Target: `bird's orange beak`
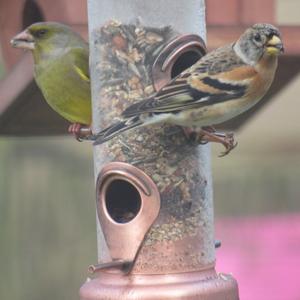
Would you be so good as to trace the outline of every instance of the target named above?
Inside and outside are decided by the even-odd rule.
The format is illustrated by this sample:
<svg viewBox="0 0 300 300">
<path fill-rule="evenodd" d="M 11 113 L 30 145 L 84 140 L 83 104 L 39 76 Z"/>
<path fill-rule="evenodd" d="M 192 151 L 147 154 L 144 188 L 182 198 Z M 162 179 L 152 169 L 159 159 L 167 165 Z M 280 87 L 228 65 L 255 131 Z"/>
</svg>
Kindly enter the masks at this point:
<svg viewBox="0 0 300 300">
<path fill-rule="evenodd" d="M 28 50 L 34 50 L 35 47 L 34 38 L 27 30 L 24 30 L 24 31 L 16 35 L 10 42 L 12 46 L 12 47 L 25 49 Z"/>
</svg>

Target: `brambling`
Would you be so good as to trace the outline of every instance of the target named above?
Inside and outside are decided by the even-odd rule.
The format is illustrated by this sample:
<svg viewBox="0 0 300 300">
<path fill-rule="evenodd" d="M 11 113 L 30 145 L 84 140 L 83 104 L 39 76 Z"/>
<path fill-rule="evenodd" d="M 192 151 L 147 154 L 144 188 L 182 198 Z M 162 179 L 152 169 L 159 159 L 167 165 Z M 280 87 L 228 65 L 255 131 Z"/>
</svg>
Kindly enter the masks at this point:
<svg viewBox="0 0 300 300">
<path fill-rule="evenodd" d="M 189 68 L 179 75 L 154 95 L 129 106 L 122 114 L 123 120 L 112 125 L 95 135 L 95 145 L 100 144 L 118 135 L 123 132 L 134 128 L 162 122 L 166 123 L 195 128 L 200 128 L 200 134 L 204 140 L 222 143 L 225 147 L 224 155 L 235 147 L 234 139 L 232 134 L 223 134 L 214 131 L 211 126 L 224 122 L 246 111 L 258 102 L 265 94 L 271 86 L 277 67 L 278 55 L 284 51 L 279 30 L 271 24 L 255 24 L 244 32 L 236 42 L 217 49 L 207 54 Z"/>
</svg>

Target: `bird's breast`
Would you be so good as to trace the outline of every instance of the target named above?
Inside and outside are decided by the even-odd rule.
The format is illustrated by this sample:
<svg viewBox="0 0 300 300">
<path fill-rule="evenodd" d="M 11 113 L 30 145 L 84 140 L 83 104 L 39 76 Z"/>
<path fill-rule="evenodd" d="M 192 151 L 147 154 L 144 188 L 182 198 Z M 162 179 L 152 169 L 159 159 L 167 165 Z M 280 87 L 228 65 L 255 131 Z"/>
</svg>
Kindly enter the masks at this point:
<svg viewBox="0 0 300 300">
<path fill-rule="evenodd" d="M 236 99 L 229 100 L 211 105 L 204 106 L 199 108 L 183 111 L 178 114 L 172 118 L 171 123 L 183 126 L 197 126 L 195 127 L 209 126 L 219 124 L 229 120 L 244 112 L 258 102 L 260 98 L 255 98 L 250 99 L 244 97 Z"/>
<path fill-rule="evenodd" d="M 75 122 L 85 124 L 90 124 L 91 120 L 91 114 L 90 89 L 89 85 L 81 80 L 79 76 L 61 62 L 62 63 L 54 63 L 49 65 L 47 69 L 38 67 L 35 68 L 35 79 L 44 96 L 45 99 L 50 106 L 58 113 L 70 122 Z"/>
</svg>

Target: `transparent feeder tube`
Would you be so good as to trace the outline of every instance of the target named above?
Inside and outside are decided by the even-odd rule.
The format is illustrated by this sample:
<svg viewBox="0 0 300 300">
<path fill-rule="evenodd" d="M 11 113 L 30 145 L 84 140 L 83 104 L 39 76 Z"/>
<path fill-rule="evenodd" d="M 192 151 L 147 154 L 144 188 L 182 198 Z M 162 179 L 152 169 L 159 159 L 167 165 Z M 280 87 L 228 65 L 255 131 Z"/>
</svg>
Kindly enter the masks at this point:
<svg viewBox="0 0 300 300">
<path fill-rule="evenodd" d="M 104 144 L 94 147 L 95 178 L 106 164 L 115 161 L 122 161 L 134 165 L 150 176 L 157 186 L 161 197 L 161 209 L 158 217 L 146 236 L 132 272 L 137 273 L 158 273 L 191 271 L 213 266 L 215 261 L 210 153 L 210 147 L 206 145 L 191 145 L 178 126 L 154 125 L 126 132 Z M 133 49 L 130 50 L 133 56 L 133 65 L 128 72 L 111 70 L 111 76 L 106 76 L 109 68 L 107 62 L 103 61 L 106 54 L 103 53 L 107 40 L 100 29 L 106 26 L 112 38 L 118 35 L 121 24 L 126 30 L 132 25 L 127 36 L 121 34 L 122 39 L 115 38 L 112 45 L 117 48 L 120 62 L 129 58 L 123 55 L 123 48 L 129 49 L 131 34 L 138 34 L 150 44 L 156 42 L 168 35 L 194 33 L 205 39 L 205 9 L 204 0 L 175 1 L 171 0 L 130 0 L 124 1 L 114 0 L 88 1 L 91 79 L 93 103 L 93 132 L 97 132 L 116 121 L 127 106 L 137 100 L 151 95 L 154 91 L 151 74 L 147 77 L 139 67 L 139 53 Z M 105 262 L 111 259 L 101 227 L 97 217 L 98 258 L 99 262 Z M 161 30 L 170 25 L 171 29 Z"/>
</svg>

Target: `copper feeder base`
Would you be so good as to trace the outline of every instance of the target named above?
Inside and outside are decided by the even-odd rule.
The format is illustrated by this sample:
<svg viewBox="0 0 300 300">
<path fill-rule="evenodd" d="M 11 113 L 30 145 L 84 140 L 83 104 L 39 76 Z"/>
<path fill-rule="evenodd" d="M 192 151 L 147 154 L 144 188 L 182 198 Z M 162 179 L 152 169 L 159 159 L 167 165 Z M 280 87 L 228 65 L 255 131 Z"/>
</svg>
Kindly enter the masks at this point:
<svg viewBox="0 0 300 300">
<path fill-rule="evenodd" d="M 115 300 L 159 300 L 170 299 L 174 300 L 178 299 L 193 300 L 199 299 L 204 300 L 239 300 L 237 282 L 231 275 L 223 274 L 217 274 L 213 269 L 204 271 L 176 274 L 154 275 L 127 275 L 115 274 L 104 272 L 99 272 L 97 278 L 88 281 L 80 288 L 80 300 L 100 300 L 104 299 Z"/>
</svg>

